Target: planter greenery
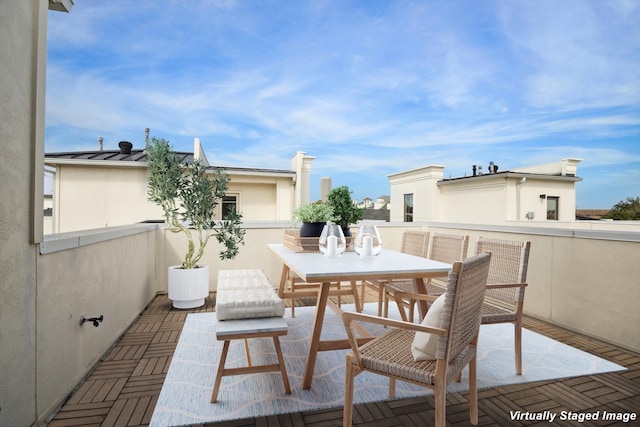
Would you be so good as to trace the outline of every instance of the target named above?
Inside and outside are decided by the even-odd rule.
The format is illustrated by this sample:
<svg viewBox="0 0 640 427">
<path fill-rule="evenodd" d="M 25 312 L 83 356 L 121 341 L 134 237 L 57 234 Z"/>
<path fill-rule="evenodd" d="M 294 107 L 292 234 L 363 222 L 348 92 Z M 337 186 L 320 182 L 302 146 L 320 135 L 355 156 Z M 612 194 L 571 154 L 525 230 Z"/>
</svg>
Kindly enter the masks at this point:
<svg viewBox="0 0 640 427">
<path fill-rule="evenodd" d="M 196 269 L 209 240 L 213 237 L 224 247 L 219 254 L 220 259 L 234 259 L 239 252 L 239 245 L 244 243 L 244 231 L 240 228 L 242 216 L 233 212 L 228 220 L 216 221 L 216 209 L 227 191 L 229 179 L 227 174 L 219 170 L 211 174 L 206 173 L 205 167 L 198 159 L 184 166 L 166 139 L 153 137 L 147 147 L 148 180 L 148 199 L 162 208 L 168 229 L 174 233 L 183 233 L 188 241 L 188 249 L 181 264 L 183 269 Z M 196 248 L 196 238 L 198 243 Z"/>
<path fill-rule="evenodd" d="M 334 220 L 333 209 L 325 203 L 318 201 L 300 206 L 293 210 L 293 220 L 302 223 L 300 230 L 300 237 L 319 237 L 326 222 Z"/>
<path fill-rule="evenodd" d="M 325 203 L 318 201 L 297 207 L 293 212 L 293 219 L 299 222 L 306 223 L 318 223 L 320 222 L 325 223 L 328 221 L 333 221 L 334 215 L 332 207 Z"/>
<path fill-rule="evenodd" d="M 340 186 L 331 190 L 328 195 L 328 205 L 332 208 L 335 222 L 345 228 L 349 227 L 350 224 L 354 224 L 362 219 L 363 213 L 363 209 L 358 207 L 354 204 L 351 196 L 351 192 L 347 186 Z"/>
</svg>

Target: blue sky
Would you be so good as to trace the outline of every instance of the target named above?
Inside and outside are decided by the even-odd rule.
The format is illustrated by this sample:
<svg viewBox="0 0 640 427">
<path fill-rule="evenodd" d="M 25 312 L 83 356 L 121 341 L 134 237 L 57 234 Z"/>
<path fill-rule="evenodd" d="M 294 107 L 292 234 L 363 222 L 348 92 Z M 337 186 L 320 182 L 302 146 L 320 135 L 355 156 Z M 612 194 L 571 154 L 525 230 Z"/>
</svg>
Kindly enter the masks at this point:
<svg viewBox="0 0 640 427">
<path fill-rule="evenodd" d="M 152 136 L 168 138 L 177 150 L 192 151 L 194 137 L 200 138 L 210 162 L 216 165 L 289 169 L 291 156 L 299 150 L 315 157 L 312 172 L 312 198 L 319 198 L 321 176 L 331 176 L 333 186 L 348 185 L 357 199 L 390 194 L 387 175 L 432 164 L 445 165 L 445 177 L 470 175 L 473 163 L 485 167 L 493 160 L 502 170 L 557 161 L 569 157 L 584 159 L 578 166 L 577 208 L 608 208 L 627 197 L 640 197 L 640 1 L 562 0 L 513 1 L 345 0 L 308 1 L 264 0 L 117 0 L 103 1 L 77 0 L 70 14 L 49 12 L 46 118 L 46 152 L 98 149 L 97 137 L 103 137 L 105 149 L 116 149 L 119 140 L 130 140 L 136 148 L 144 145 L 144 128 L 150 128 Z"/>
</svg>

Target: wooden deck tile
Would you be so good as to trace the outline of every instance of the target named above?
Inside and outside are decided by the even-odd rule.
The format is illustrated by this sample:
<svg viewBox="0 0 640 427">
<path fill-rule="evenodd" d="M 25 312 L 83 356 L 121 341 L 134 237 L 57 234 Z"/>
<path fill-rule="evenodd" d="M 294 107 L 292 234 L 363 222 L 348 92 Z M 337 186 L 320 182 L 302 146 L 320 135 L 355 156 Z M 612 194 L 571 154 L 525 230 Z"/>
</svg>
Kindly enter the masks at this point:
<svg viewBox="0 0 640 427">
<path fill-rule="evenodd" d="M 216 298 L 207 298 L 204 307 L 196 310 L 175 310 L 166 295 L 158 295 L 110 350 L 49 422 L 47 427 L 94 426 L 145 426 L 149 424 L 188 312 L 214 312 Z M 536 332 L 625 366 L 627 371 L 499 387 L 479 391 L 479 426 L 546 426 L 550 423 L 519 422 L 510 420 L 509 411 L 579 411 L 606 410 L 610 412 L 638 411 L 640 407 L 640 355 L 601 341 L 551 325 L 538 319 L 525 317 L 523 326 Z M 372 427 L 405 426 L 433 426 L 434 420 L 433 396 L 356 405 L 354 411 L 354 425 Z M 307 426 L 320 427 L 339 426 L 342 422 L 342 408 L 331 409 L 205 424 L 214 427 L 287 427 Z M 447 397 L 447 425 L 454 426 L 469 426 L 468 393 L 449 393 Z M 313 304 L 314 298 L 297 300 L 296 305 Z M 374 301 L 376 297 L 369 289 L 365 300 Z M 557 422 L 553 425 L 572 425 L 566 422 Z M 343 303 L 349 303 L 348 298 L 343 298 Z M 584 423 L 582 427 L 596 424 Z"/>
</svg>

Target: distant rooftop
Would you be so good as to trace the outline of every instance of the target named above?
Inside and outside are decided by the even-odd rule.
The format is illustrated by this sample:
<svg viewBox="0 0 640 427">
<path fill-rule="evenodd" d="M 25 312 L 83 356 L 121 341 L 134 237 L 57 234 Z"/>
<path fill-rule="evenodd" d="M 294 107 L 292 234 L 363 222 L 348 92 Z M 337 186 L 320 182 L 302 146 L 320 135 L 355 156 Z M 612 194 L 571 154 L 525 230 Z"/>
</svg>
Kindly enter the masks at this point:
<svg viewBox="0 0 640 427">
<path fill-rule="evenodd" d="M 559 173 L 550 174 L 548 173 L 524 172 L 516 170 L 506 170 L 493 173 L 486 173 L 473 175 L 473 174 L 460 177 L 443 178 L 439 183 L 445 183 L 455 181 L 473 179 L 486 179 L 494 177 L 543 177 L 547 179 L 552 178 L 562 179 L 564 180 L 581 181 L 581 178 L 571 175 L 563 175 Z"/>
<path fill-rule="evenodd" d="M 583 180 L 577 176 L 577 165 L 583 160 L 576 158 L 565 158 L 558 162 L 511 169 L 501 171 L 498 165 L 494 165 L 492 161 L 484 171 L 481 165 L 473 165 L 471 169 L 471 173 L 462 177 L 443 179 L 442 182 L 473 178 L 474 179 L 497 176 L 505 176 L 522 177 L 533 176 L 555 177 L 577 181 Z"/>
<path fill-rule="evenodd" d="M 119 150 L 107 150 L 87 151 L 67 152 L 45 153 L 45 163 L 50 165 L 75 163 L 84 164 L 98 164 L 101 162 L 113 164 L 112 162 L 126 162 L 130 166 L 132 161 L 141 166 L 146 166 L 147 159 L 145 150 L 139 149 L 132 149 L 128 154 Z M 206 168 L 211 170 L 222 169 L 229 172 L 264 173 L 270 173 L 295 175 L 295 171 L 283 169 L 276 169 L 243 167 L 209 166 Z M 194 153 L 190 152 L 176 152 L 182 163 L 188 164 L 194 161 Z"/>
<path fill-rule="evenodd" d="M 78 160 L 101 161 L 121 161 L 146 162 L 146 151 L 141 149 L 132 149 L 129 153 L 125 153 L 120 150 L 109 150 L 87 151 L 48 153 L 45 154 L 45 160 L 50 161 L 56 159 Z M 182 163 L 188 163 L 193 161 L 193 153 L 181 152 L 177 152 L 178 155 Z"/>
</svg>

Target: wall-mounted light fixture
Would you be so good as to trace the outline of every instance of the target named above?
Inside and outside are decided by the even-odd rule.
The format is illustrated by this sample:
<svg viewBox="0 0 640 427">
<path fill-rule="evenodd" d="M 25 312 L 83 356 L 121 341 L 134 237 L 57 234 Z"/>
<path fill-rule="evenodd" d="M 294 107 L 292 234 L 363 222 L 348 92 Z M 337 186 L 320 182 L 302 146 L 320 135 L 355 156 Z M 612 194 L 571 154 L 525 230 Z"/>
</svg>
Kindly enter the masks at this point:
<svg viewBox="0 0 640 427">
<path fill-rule="evenodd" d="M 540 199 L 546 199 L 546 194 L 540 194 Z"/>
</svg>

